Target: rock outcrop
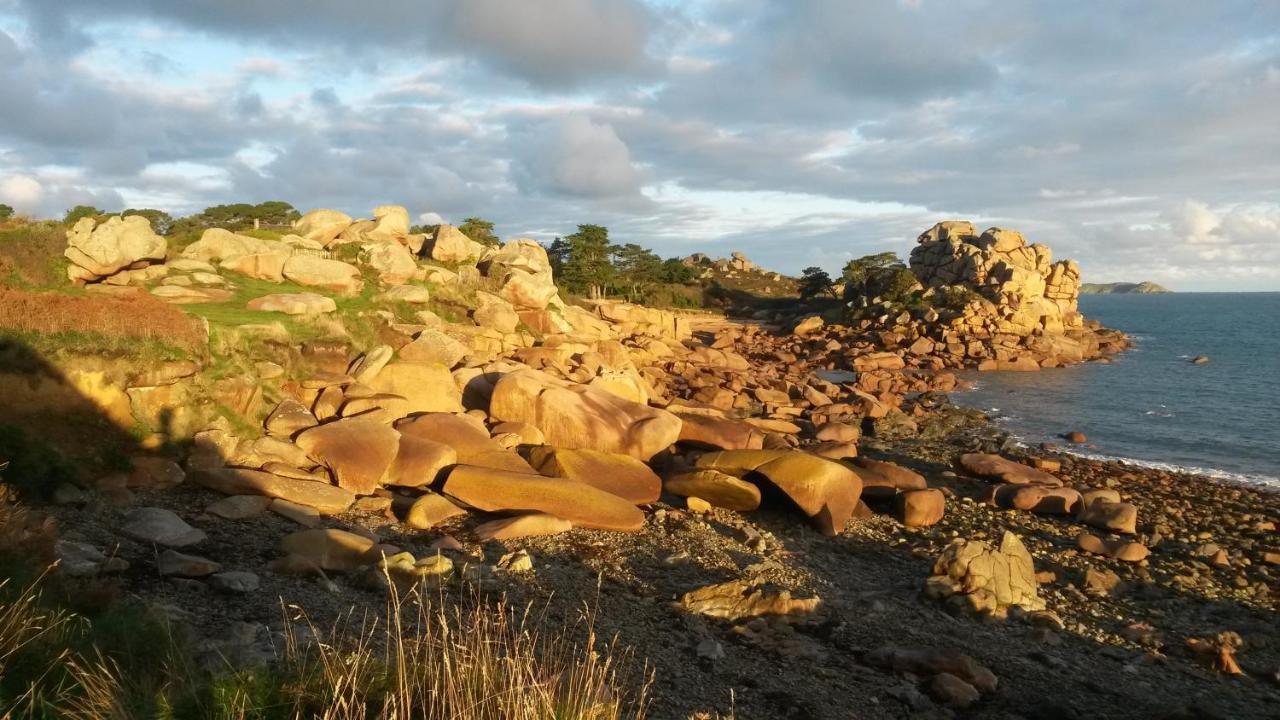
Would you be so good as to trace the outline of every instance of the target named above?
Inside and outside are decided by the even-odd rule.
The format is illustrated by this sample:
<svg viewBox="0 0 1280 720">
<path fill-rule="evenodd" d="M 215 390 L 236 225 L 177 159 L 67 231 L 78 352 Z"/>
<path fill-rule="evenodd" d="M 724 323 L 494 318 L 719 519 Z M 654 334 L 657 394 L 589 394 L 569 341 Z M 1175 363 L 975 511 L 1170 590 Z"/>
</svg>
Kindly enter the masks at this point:
<svg viewBox="0 0 1280 720">
<path fill-rule="evenodd" d="M 166 240 L 152 231 L 149 221 L 145 217 L 132 215 L 123 217 L 114 215 L 100 224 L 93 218 L 80 218 L 67 234 L 68 246 L 64 254 L 71 263 L 67 270 L 69 279 L 76 285 L 102 281 L 123 271 L 139 270 L 164 261 L 167 248 Z"/>
</svg>

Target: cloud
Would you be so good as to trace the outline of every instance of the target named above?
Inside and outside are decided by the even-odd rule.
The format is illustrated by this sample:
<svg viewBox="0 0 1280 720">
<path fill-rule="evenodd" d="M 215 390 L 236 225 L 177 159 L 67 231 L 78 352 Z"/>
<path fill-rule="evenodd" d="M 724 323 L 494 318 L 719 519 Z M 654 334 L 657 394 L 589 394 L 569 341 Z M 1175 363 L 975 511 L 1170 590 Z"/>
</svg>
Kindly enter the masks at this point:
<svg viewBox="0 0 1280 720">
<path fill-rule="evenodd" d="M 583 115 L 572 115 L 538 123 L 525 135 L 519 136 L 515 142 L 524 147 L 518 181 L 523 189 L 530 192 L 547 192 L 583 198 L 615 198 L 638 197 L 643 175 L 633 162 L 629 148 L 608 123 L 597 122 Z"/>
<path fill-rule="evenodd" d="M 405 204 L 415 216 L 491 218 L 500 233 L 552 238 L 581 222 L 604 223 L 621 242 L 641 242 L 667 254 L 742 249 L 767 266 L 790 272 L 884 249 L 907 253 L 919 231 L 945 216 L 1013 227 L 1081 262 L 1088 280 L 1166 280 L 1177 289 L 1280 287 L 1277 233 L 1280 127 L 1280 5 L 1229 0 L 1223 3 L 1069 4 L 1032 0 L 1024 3 L 802 0 L 712 0 L 696 3 L 630 0 L 385 0 L 361 5 L 338 0 L 229 3 L 218 0 L 0 0 L 0 178 L 6 191 L 53 215 L 78 197 L 108 206 L 117 199 L 184 212 L 221 202 L 284 199 L 303 207 L 330 206 L 360 215 L 385 202 Z"/>
<path fill-rule="evenodd" d="M 269 2 L 229 3 L 218 0 L 58 0 L 19 0 L 36 33 L 47 46 L 67 53 L 90 46 L 93 40 L 86 29 L 99 17 L 126 18 L 165 22 L 218 35 L 237 42 L 256 40 L 314 52 L 332 48 L 353 56 L 391 56 L 407 50 L 423 56 L 462 55 L 540 87 L 566 88 L 607 77 L 648 75 L 658 67 L 646 47 L 659 18 L 639 0 L 444 0 L 426 3 L 415 0 L 385 0 L 375 3 L 352 3 L 345 0 L 273 0 Z"/>
</svg>

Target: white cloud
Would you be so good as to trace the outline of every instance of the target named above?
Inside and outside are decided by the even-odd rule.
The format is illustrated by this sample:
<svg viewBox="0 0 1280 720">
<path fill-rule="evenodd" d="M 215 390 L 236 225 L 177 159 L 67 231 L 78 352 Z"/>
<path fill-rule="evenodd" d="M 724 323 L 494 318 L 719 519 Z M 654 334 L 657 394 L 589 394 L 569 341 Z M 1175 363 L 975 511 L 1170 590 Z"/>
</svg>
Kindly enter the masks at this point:
<svg viewBox="0 0 1280 720">
<path fill-rule="evenodd" d="M 34 178 L 24 175 L 11 175 L 0 179 L 0 201 L 13 207 L 19 213 L 36 213 L 43 209 L 41 205 L 44 197 L 44 190 L 41 184 Z"/>
</svg>

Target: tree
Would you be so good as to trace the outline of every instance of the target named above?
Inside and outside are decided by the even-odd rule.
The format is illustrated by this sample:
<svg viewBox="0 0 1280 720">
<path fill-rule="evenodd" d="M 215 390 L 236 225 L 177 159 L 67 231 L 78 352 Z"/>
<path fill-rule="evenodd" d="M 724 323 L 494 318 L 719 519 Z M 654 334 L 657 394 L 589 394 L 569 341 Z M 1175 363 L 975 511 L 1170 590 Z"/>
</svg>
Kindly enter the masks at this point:
<svg viewBox="0 0 1280 720">
<path fill-rule="evenodd" d="M 155 209 L 143 208 L 145 209 L 127 209 L 122 212 L 121 217 L 125 216 L 136 215 L 144 217 L 148 220 L 154 232 L 161 235 L 167 235 L 172 228 L 174 221 L 171 215 L 163 211 Z"/>
<path fill-rule="evenodd" d="M 259 204 L 238 203 L 208 207 L 200 213 L 183 219 L 182 224 L 197 228 L 219 227 L 234 230 L 244 229 L 253 226 L 255 220 L 262 224 L 272 226 L 287 226 L 302 216 L 290 203 L 282 201 L 267 201 Z"/>
<path fill-rule="evenodd" d="M 615 277 L 615 267 L 610 263 L 614 248 L 609 242 L 607 227 L 591 224 L 578 225 L 578 231 L 563 238 L 557 238 L 548 249 L 553 268 L 560 282 L 570 290 L 580 294 L 586 294 L 593 298 L 603 297 Z"/>
<path fill-rule="evenodd" d="M 803 270 L 799 285 L 799 291 L 801 299 L 808 300 L 825 293 L 835 296 L 832 279 L 826 271 L 819 267 L 811 266 Z"/>
<path fill-rule="evenodd" d="M 500 242 L 498 237 L 493 232 L 494 226 L 492 222 L 475 217 L 469 217 L 464 220 L 462 224 L 458 226 L 458 230 L 474 241 L 486 246 L 498 246 Z"/>
<path fill-rule="evenodd" d="M 65 225 L 74 225 L 76 222 L 85 217 L 98 217 L 105 214 L 106 212 L 94 207 L 85 205 L 77 205 L 66 212 L 63 221 Z"/>
<path fill-rule="evenodd" d="M 848 262 L 843 269 L 842 278 L 845 284 L 844 299 L 849 300 L 860 297 L 872 298 L 881 296 L 894 300 L 901 300 L 914 289 L 916 279 L 894 252 L 886 252 L 855 259 Z"/>
<path fill-rule="evenodd" d="M 14 212 L 14 208 L 6 204 L 0 204 L 0 221 L 6 220 L 13 216 Z"/>
<path fill-rule="evenodd" d="M 695 280 L 695 276 L 693 270 L 689 267 L 679 258 L 669 258 L 662 263 L 661 272 L 661 281 L 666 283 L 681 284 L 689 284 Z"/>
<path fill-rule="evenodd" d="M 628 289 L 626 294 L 629 301 L 634 301 L 643 296 L 644 290 L 661 281 L 662 259 L 650 250 L 633 243 L 629 243 L 621 246 L 614 246 L 613 265 L 617 279 Z"/>
</svg>

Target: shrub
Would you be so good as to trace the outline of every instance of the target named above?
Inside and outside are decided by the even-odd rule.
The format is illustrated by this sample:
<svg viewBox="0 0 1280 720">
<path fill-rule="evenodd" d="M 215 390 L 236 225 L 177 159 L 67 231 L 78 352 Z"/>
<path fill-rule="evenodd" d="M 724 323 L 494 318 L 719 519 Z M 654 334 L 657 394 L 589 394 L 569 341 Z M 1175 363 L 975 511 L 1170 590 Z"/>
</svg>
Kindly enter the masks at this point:
<svg viewBox="0 0 1280 720">
<path fill-rule="evenodd" d="M 0 288 L 0 329 L 43 334 L 75 333 L 106 337 L 159 340 L 190 351 L 204 344 L 204 333 L 197 321 L 170 305 L 144 292 L 131 297 L 75 296 L 52 292 L 34 292 L 16 289 Z"/>
</svg>

